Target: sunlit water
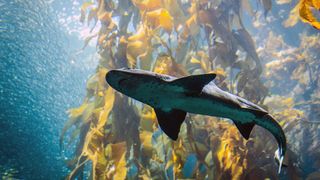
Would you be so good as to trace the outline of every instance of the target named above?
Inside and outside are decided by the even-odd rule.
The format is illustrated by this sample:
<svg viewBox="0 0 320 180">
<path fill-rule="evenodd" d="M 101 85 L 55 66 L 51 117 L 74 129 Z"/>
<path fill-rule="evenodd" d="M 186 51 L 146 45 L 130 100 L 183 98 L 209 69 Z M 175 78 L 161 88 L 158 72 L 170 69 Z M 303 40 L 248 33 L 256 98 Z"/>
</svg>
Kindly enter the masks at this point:
<svg viewBox="0 0 320 180">
<path fill-rule="evenodd" d="M 59 179 L 66 174 L 65 165 L 60 154 L 59 143 L 59 134 L 67 117 L 66 110 L 80 104 L 85 94 L 85 81 L 94 69 L 95 65 L 89 55 L 77 57 L 74 50 L 81 49 L 82 43 L 75 36 L 67 35 L 65 30 L 58 23 L 57 13 L 51 7 L 61 10 L 58 1 L 50 5 L 48 1 L 38 0 L 29 1 L 21 0 L 0 0 L 0 66 L 1 72 L 0 79 L 0 177 L 8 177 L 12 176 L 19 179 Z"/>
<path fill-rule="evenodd" d="M 85 95 L 85 82 L 93 72 L 97 64 L 94 54 L 95 48 L 87 47 L 85 52 L 79 52 L 83 44 L 83 39 L 88 32 L 89 28 L 75 32 L 78 27 L 79 7 L 81 3 L 76 1 L 66 2 L 62 0 L 55 1 L 35 0 L 30 1 L 24 0 L 0 0 L 0 107 L 0 177 L 13 177 L 19 179 L 60 179 L 68 173 L 64 160 L 65 152 L 61 152 L 59 146 L 59 137 L 62 128 L 67 118 L 66 109 L 80 105 Z M 285 31 L 284 38 L 291 46 L 297 46 L 300 38 L 293 38 L 301 29 L 301 25 L 291 29 L 286 29 L 281 25 L 282 19 L 270 23 L 270 28 L 259 32 L 252 27 L 249 19 L 243 21 L 254 37 L 267 35 L 269 30 L 276 32 L 281 32 Z M 195 161 L 195 157 L 190 156 L 184 169 L 185 173 Z M 312 157 L 306 157 L 303 169 L 312 172 L 316 170 L 307 167 L 308 161 L 312 162 Z M 257 47 L 262 46 L 264 42 L 257 41 Z M 269 90 L 273 93 L 279 90 L 275 88 Z M 308 27 L 309 32 L 315 32 L 312 28 Z M 285 93 L 291 93 L 292 89 L 288 89 Z M 277 6 L 271 11 L 278 11 Z M 311 142 L 302 142 L 306 144 L 311 144 Z"/>
</svg>

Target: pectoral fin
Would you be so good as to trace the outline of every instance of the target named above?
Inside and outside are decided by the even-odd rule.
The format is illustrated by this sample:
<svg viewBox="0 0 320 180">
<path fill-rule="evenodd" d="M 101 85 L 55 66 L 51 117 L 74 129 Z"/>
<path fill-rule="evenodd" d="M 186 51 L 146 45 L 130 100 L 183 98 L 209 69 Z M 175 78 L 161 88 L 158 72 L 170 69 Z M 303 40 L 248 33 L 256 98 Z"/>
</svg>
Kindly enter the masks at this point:
<svg viewBox="0 0 320 180">
<path fill-rule="evenodd" d="M 186 114 L 186 112 L 179 110 L 175 109 L 171 109 L 173 110 L 167 112 L 160 109 L 155 109 L 155 111 L 160 127 L 166 135 L 170 137 L 173 140 L 177 140 L 181 125 L 183 122 L 185 118 Z"/>
<path fill-rule="evenodd" d="M 253 123 L 246 123 L 242 124 L 235 121 L 232 122 L 234 122 L 236 126 L 239 130 L 242 136 L 247 140 L 248 140 L 251 132 L 255 124 Z"/>
</svg>

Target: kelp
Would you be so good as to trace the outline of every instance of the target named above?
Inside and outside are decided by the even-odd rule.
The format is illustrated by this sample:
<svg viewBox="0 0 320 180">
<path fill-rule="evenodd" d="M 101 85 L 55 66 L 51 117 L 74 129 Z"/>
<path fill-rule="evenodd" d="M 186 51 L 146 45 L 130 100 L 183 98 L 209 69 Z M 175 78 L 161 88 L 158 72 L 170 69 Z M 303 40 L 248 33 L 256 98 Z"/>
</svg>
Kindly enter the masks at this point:
<svg viewBox="0 0 320 180">
<path fill-rule="evenodd" d="M 320 5 L 320 1 L 316 0 L 300 0 L 293 10 L 292 8 L 290 13 L 290 17 L 284 22 L 284 24 L 286 27 L 293 26 L 298 22 L 300 16 L 301 21 L 307 23 L 311 25 L 315 28 L 320 30 L 320 21 L 319 17 Z M 291 1 L 287 1 L 285 2 L 280 2 L 283 3 L 288 3 Z"/>
<path fill-rule="evenodd" d="M 289 142 L 289 148 L 286 159 L 287 167 L 282 175 L 290 179 L 295 178 L 318 177 L 317 171 L 319 166 L 319 136 L 317 122 L 320 107 L 318 98 L 320 94 L 319 87 L 319 35 L 300 34 L 300 47 L 292 47 L 284 42 L 282 36 L 270 32 L 262 48 L 256 46 L 256 40 L 243 24 L 243 14 L 246 13 L 258 19 L 260 10 L 266 18 L 273 5 L 270 0 L 261 0 L 256 2 L 263 8 L 254 9 L 248 0 L 237 1 L 229 0 L 222 1 L 196 0 L 187 1 L 159 0 L 123 0 L 119 1 L 104 0 L 82 4 L 80 22 L 100 21 L 101 27 L 98 33 L 97 48 L 100 55 L 99 64 L 94 75 L 87 82 L 87 94 L 83 103 L 80 107 L 68 110 L 69 120 L 62 131 L 61 146 L 65 148 L 75 146 L 74 156 L 66 162 L 71 171 L 67 179 L 83 178 L 98 179 L 177 179 L 184 178 L 207 179 L 277 179 L 277 166 L 272 156 L 275 142 L 268 132 L 258 127 L 254 129 L 250 139 L 246 141 L 231 122 L 225 119 L 189 114 L 183 124 L 178 141 L 171 141 L 159 128 L 155 113 L 152 108 L 116 92 L 106 83 L 105 76 L 108 70 L 125 67 L 138 68 L 179 77 L 188 75 L 213 72 L 217 74 L 216 84 L 224 90 L 237 94 L 270 110 L 285 131 Z M 301 1 L 299 6 L 318 7 L 317 1 Z M 284 4 L 291 1 L 278 0 L 276 4 Z M 280 93 L 271 93 L 270 89 L 278 88 Z M 286 89 L 292 90 L 295 86 L 295 92 L 290 94 Z M 307 22 L 311 19 L 301 15 Z M 66 143 L 63 138 L 70 137 Z M 293 137 L 298 133 L 300 137 Z M 93 38 L 88 37 L 88 42 Z M 310 162 L 310 156 L 314 157 Z M 306 166 L 310 166 L 306 172 Z M 90 175 L 85 176 L 84 172 Z M 302 151 L 305 155 L 301 156 Z"/>
</svg>

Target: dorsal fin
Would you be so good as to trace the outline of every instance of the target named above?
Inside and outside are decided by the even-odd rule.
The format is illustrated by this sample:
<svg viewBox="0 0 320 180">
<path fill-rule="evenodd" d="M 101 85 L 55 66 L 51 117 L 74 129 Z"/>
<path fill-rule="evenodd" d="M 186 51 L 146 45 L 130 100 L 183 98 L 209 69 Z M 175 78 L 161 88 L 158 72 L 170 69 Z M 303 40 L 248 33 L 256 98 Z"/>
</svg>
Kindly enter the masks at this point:
<svg viewBox="0 0 320 180">
<path fill-rule="evenodd" d="M 175 85 L 182 87 L 186 90 L 190 92 L 200 93 L 205 85 L 206 85 L 210 82 L 215 79 L 216 76 L 217 75 L 212 73 L 210 74 L 192 75 L 177 79 L 171 82 L 174 86 Z"/>
<path fill-rule="evenodd" d="M 237 121 L 233 121 L 236 126 L 239 130 L 242 136 L 247 140 L 248 140 L 251 132 L 255 124 L 253 123 L 244 123 L 244 124 L 236 122 Z"/>
<path fill-rule="evenodd" d="M 186 114 L 186 112 L 180 110 L 174 109 L 171 110 L 167 112 L 160 109 L 155 109 L 155 111 L 160 127 L 165 134 L 173 140 L 177 140 L 181 125 L 183 122 L 185 118 Z"/>
</svg>

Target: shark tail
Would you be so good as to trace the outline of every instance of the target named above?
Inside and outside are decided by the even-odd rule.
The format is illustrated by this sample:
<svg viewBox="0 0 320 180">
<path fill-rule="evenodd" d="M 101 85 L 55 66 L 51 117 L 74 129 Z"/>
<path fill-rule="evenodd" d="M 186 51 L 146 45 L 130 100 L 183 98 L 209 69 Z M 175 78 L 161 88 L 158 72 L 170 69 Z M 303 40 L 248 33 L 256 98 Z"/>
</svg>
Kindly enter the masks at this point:
<svg viewBox="0 0 320 180">
<path fill-rule="evenodd" d="M 256 123 L 260 126 L 271 132 L 273 136 L 274 136 L 278 143 L 278 148 L 275 153 L 275 158 L 279 165 L 279 168 L 278 173 L 280 174 L 282 166 L 283 166 L 283 162 L 285 155 L 287 147 L 286 142 L 286 138 L 284 133 L 281 127 L 277 122 L 270 114 L 267 114 L 257 119 Z"/>
</svg>

